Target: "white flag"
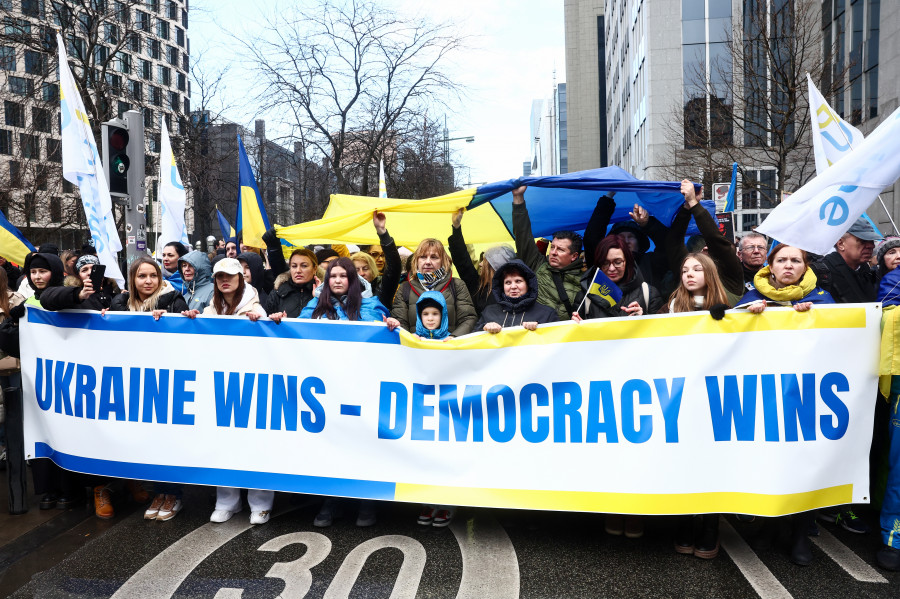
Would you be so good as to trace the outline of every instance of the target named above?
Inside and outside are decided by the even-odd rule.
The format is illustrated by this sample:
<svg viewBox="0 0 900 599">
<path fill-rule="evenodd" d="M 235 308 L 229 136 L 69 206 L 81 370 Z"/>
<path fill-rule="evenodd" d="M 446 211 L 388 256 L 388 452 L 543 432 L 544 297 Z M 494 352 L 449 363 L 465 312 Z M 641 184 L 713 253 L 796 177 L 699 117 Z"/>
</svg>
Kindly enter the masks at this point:
<svg viewBox="0 0 900 599">
<path fill-rule="evenodd" d="M 117 281 L 124 288 L 125 282 L 119 267 L 116 255 L 121 246 L 112 211 L 112 201 L 86 111 L 68 64 L 63 38 L 57 33 L 59 60 L 61 115 L 62 161 L 64 178 L 74 184 L 78 185 L 93 243 L 101 264 L 106 265 L 106 276 Z"/>
<path fill-rule="evenodd" d="M 161 213 L 160 236 L 159 240 L 162 245 L 175 241 L 189 245 L 184 216 L 186 201 L 186 194 L 176 164 L 165 121 L 164 115 L 161 124 L 161 141 L 159 187 L 159 198 Z"/>
<path fill-rule="evenodd" d="M 379 167 L 380 167 L 379 178 L 379 198 L 387 198 L 386 180 L 384 171 L 383 160 L 380 160 Z"/>
<path fill-rule="evenodd" d="M 843 157 L 838 165 L 827 169 L 798 190 L 773 210 L 757 230 L 784 243 L 818 254 L 825 254 L 863 213 L 883 189 L 893 184 L 900 175 L 900 108 L 884 120 L 880 126 Z"/>
<path fill-rule="evenodd" d="M 830 106 L 813 83 L 809 74 L 807 74 L 814 154 L 817 174 L 821 175 L 827 168 L 851 152 L 864 138 L 863 134 L 857 129 L 843 120 Z"/>
</svg>

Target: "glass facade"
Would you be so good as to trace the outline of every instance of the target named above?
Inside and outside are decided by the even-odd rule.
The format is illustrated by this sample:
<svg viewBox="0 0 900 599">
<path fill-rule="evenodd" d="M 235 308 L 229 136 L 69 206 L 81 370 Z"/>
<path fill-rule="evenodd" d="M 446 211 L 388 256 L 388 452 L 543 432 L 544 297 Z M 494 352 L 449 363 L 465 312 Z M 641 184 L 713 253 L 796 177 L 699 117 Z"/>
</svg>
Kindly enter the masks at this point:
<svg viewBox="0 0 900 599">
<path fill-rule="evenodd" d="M 878 99 L 879 79 L 878 67 L 879 59 L 881 0 L 822 0 L 822 32 L 826 54 L 826 65 L 832 66 L 823 81 L 826 95 L 830 92 L 829 100 L 836 113 L 856 126 L 868 119 L 877 117 L 879 113 Z"/>
</svg>

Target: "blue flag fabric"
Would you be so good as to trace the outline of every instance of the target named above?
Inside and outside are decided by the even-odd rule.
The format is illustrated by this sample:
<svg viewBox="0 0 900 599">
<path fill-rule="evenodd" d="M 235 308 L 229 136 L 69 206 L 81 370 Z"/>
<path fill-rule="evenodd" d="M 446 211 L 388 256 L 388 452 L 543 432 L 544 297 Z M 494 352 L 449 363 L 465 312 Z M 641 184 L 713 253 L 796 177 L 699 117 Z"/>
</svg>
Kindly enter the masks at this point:
<svg viewBox="0 0 900 599">
<path fill-rule="evenodd" d="M 236 238 L 236 233 L 234 228 L 230 224 L 226 218 L 217 207 L 216 209 L 218 222 L 222 235 L 225 240 Z"/>
<path fill-rule="evenodd" d="M 10 223 L 0 210 L 0 256 L 11 262 L 21 265 L 23 264 L 28 253 L 37 251 L 35 247 L 23 236 L 19 230 Z M 10 286 L 14 285 L 16 281 L 11 281 Z"/>
<path fill-rule="evenodd" d="M 271 226 L 256 183 L 255 177 L 240 136 L 238 134 L 237 138 L 239 146 L 239 190 L 236 229 L 244 244 L 256 248 L 266 248 L 261 236 L 272 227 Z"/>
<path fill-rule="evenodd" d="M 596 268 L 594 276 L 588 291 L 589 294 L 600 298 L 611 307 L 615 306 L 621 301 L 623 294 L 621 290 L 600 268 Z"/>
<path fill-rule="evenodd" d="M 546 177 L 526 177 L 498 182 L 480 186 L 469 204 L 468 210 L 489 202 L 512 234 L 512 190 L 523 185 L 527 186 L 526 199 L 534 235 L 538 237 L 549 236 L 560 230 L 582 231 L 587 224 L 599 198 L 607 193 L 616 192 L 614 198 L 616 206 L 611 223 L 631 220 L 629 214 L 638 203 L 665 225 L 670 225 L 684 198 L 680 192 L 680 182 L 664 182 L 639 180 L 619 167 L 613 166 Z"/>
<path fill-rule="evenodd" d="M 736 183 L 738 167 L 738 162 L 733 162 L 731 181 L 725 204 L 724 212 L 733 212 L 735 208 Z"/>
</svg>

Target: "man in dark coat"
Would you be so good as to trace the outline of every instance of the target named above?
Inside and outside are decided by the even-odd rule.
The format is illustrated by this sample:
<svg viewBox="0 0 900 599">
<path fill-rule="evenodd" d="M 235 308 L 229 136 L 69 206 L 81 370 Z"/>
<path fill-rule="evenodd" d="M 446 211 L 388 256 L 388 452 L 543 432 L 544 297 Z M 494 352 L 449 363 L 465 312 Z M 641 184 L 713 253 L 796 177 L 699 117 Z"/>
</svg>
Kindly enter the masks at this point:
<svg viewBox="0 0 900 599">
<path fill-rule="evenodd" d="M 860 217 L 838 241 L 835 245 L 836 250 L 811 265 L 820 286 L 830 293 L 837 303 L 875 302 L 877 295 L 874 271 L 867 265 L 873 254 L 875 241 L 882 237 L 865 218 Z"/>
</svg>

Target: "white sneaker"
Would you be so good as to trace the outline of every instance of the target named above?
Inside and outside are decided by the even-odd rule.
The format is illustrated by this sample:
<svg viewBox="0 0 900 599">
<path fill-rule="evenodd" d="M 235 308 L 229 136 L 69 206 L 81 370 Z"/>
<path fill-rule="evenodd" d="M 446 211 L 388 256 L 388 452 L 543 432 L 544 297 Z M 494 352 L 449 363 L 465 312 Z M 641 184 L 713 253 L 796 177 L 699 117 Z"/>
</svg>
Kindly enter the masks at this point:
<svg viewBox="0 0 900 599">
<path fill-rule="evenodd" d="M 251 513 L 250 519 L 250 523 L 254 525 L 259 524 L 264 524 L 268 522 L 270 518 L 270 513 L 269 509 L 264 511 L 255 511 Z"/>
<path fill-rule="evenodd" d="M 229 520 L 236 512 L 228 510 L 221 509 L 217 509 L 212 512 L 210 519 L 210 522 L 217 523 L 223 523 Z"/>
</svg>

